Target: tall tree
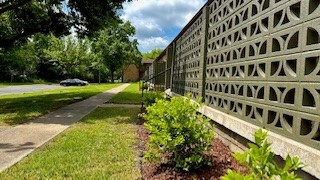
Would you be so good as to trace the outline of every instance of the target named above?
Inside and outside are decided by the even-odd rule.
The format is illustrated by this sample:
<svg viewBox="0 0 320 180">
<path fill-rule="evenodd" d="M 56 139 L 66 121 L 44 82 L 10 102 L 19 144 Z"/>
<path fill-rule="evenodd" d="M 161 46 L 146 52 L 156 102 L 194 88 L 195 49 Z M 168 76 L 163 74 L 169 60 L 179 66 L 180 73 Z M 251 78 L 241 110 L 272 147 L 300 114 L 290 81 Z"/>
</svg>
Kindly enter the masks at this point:
<svg viewBox="0 0 320 180">
<path fill-rule="evenodd" d="M 141 61 L 141 54 L 137 48 L 137 40 L 132 38 L 135 33 L 135 29 L 128 21 L 115 27 L 110 27 L 100 31 L 98 34 L 96 42 L 94 45 L 95 52 L 96 52 L 98 57 L 103 64 L 107 67 L 110 73 L 111 82 L 114 82 L 114 73 L 122 68 L 126 63 L 133 62 L 137 62 Z"/>
<path fill-rule="evenodd" d="M 33 42 L 31 42 L 20 46 L 11 48 L 1 54 L 0 55 L 0 62 L 1 60 L 0 67 L 1 79 L 3 80 L 7 80 L 14 81 L 12 80 L 21 81 L 26 80 L 32 78 L 36 75 L 36 69 L 38 61 L 38 60 L 35 53 L 35 47 Z M 20 76 L 19 80 L 16 78 Z"/>
<path fill-rule="evenodd" d="M 62 38 L 58 38 L 51 35 L 48 48 L 44 50 L 45 59 L 52 64 L 62 77 L 71 77 L 88 78 L 89 71 L 91 56 L 91 43 L 88 38 L 75 38 L 70 36 Z"/>
<path fill-rule="evenodd" d="M 61 70 L 57 68 L 56 64 L 56 60 L 52 59 L 47 53 L 48 49 L 52 47 L 52 43 L 53 44 L 59 43 L 58 38 L 57 38 L 52 34 L 46 35 L 38 33 L 33 37 L 33 41 L 35 44 L 35 51 L 36 55 L 39 60 L 39 62 L 37 68 L 37 74 L 39 78 L 49 80 L 53 80 L 58 79 L 62 77 Z M 56 42 L 56 43 L 53 43 L 53 41 Z"/>
<path fill-rule="evenodd" d="M 27 38 L 36 33 L 47 33 L 51 32 L 59 36 L 68 33 L 71 26 L 70 22 L 70 16 L 66 14 L 62 11 L 61 0 L 52 1 L 28 0 L 28 2 L 24 3 L 20 6 L 12 8 L 0 14 L 0 24 L 2 31 L 0 29 L 0 47 L 6 48 L 14 45 L 18 45 L 22 43 L 27 42 Z M 1 3 L 0 7 L 6 2 L 10 2 L 14 0 L 5 0 L 4 3 Z M 22 0 L 16 0 L 15 2 L 19 2 Z"/>
<path fill-rule="evenodd" d="M 6 48 L 19 43 L 26 42 L 27 38 L 36 33 L 53 33 L 59 36 L 68 34 L 71 27 L 75 28 L 79 35 L 93 35 L 94 32 L 108 25 L 117 24 L 120 22 L 117 11 L 122 8 L 122 3 L 129 0 L 69 0 L 67 5 L 65 0 L 2 0 L 0 3 L 0 48 Z"/>
</svg>

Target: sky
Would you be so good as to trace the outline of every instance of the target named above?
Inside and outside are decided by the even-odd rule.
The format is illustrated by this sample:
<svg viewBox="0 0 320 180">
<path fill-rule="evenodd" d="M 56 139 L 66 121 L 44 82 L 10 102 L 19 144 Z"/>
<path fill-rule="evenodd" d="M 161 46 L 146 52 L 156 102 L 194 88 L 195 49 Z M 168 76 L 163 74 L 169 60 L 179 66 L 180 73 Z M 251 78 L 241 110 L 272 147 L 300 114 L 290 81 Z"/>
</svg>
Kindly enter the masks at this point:
<svg viewBox="0 0 320 180">
<path fill-rule="evenodd" d="M 128 2 L 124 3 L 121 17 L 126 21 L 130 21 L 132 25 L 136 28 L 136 34 L 135 39 L 137 37 L 139 44 L 138 48 L 142 53 L 149 52 L 153 49 L 158 48 L 166 48 L 169 44 L 177 35 L 182 29 L 200 9 L 204 5 L 207 0 L 133 0 L 132 2 Z"/>
</svg>

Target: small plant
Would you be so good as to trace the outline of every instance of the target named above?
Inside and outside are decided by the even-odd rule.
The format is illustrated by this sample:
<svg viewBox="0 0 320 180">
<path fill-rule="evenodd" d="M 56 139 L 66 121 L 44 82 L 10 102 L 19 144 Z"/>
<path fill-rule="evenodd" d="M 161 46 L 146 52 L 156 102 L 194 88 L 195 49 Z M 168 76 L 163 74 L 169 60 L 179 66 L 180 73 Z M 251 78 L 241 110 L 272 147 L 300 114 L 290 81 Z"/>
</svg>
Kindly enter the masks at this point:
<svg viewBox="0 0 320 180">
<path fill-rule="evenodd" d="M 286 158 L 284 167 L 280 167 L 274 160 L 275 155 L 271 150 L 271 144 L 267 142 L 266 138 L 268 134 L 260 129 L 255 133 L 255 144 L 249 143 L 249 148 L 250 148 L 248 152 L 241 153 L 237 153 L 233 156 L 241 163 L 246 164 L 249 168 L 249 173 L 245 177 L 239 173 L 228 170 L 228 173 L 221 179 L 226 180 L 242 179 L 244 180 L 251 179 L 253 180 L 258 179 L 262 180 L 269 179 L 277 179 L 294 180 L 298 179 L 294 171 L 302 168 L 305 166 L 299 160 L 297 156 L 292 158 L 289 154 Z"/>
<path fill-rule="evenodd" d="M 142 90 L 147 90 L 148 88 L 148 83 L 143 82 L 142 85 Z"/>
<path fill-rule="evenodd" d="M 156 99 L 164 99 L 164 93 L 155 91 L 151 91 L 153 92 L 149 92 L 144 95 L 143 100 L 144 105 L 147 107 L 155 103 L 156 101 Z"/>
<path fill-rule="evenodd" d="M 190 94 L 187 98 L 179 97 L 173 97 L 170 102 L 163 99 L 156 100 L 158 101 L 147 108 L 147 114 L 141 115 L 148 121 L 145 124 L 150 133 L 149 149 L 145 156 L 148 161 L 158 162 L 163 163 L 165 159 L 161 158 L 160 154 L 165 153 L 169 154 L 170 158 L 166 159 L 176 167 L 187 171 L 193 169 L 197 169 L 204 165 L 210 165 L 209 160 L 203 156 L 203 152 L 209 149 L 214 136 L 213 131 L 208 119 L 197 113 L 197 109 L 201 106 L 199 104 L 191 103 Z"/>
</svg>

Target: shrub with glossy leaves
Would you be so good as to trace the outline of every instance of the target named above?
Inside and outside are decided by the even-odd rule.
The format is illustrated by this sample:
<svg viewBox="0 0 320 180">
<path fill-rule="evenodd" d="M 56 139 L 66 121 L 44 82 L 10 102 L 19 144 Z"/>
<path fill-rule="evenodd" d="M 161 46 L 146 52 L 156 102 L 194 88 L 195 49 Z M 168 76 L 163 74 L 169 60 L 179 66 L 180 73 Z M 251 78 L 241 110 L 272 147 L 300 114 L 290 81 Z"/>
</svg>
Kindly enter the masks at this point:
<svg viewBox="0 0 320 180">
<path fill-rule="evenodd" d="M 266 139 L 267 133 L 259 129 L 255 134 L 255 144 L 249 143 L 249 148 L 250 148 L 248 152 L 241 153 L 237 153 L 233 156 L 241 163 L 246 164 L 249 168 L 250 172 L 245 176 L 241 175 L 240 173 L 229 170 L 228 173 L 221 179 L 225 180 L 244 179 L 242 180 L 253 179 L 251 180 L 259 179 L 263 180 L 272 179 L 276 179 L 295 180 L 299 179 L 293 171 L 300 169 L 304 166 L 297 157 L 291 157 L 289 154 L 286 158 L 284 167 L 280 167 L 274 160 L 275 155 L 271 150 L 271 145 Z"/>
<path fill-rule="evenodd" d="M 151 91 L 149 92 L 148 92 L 144 95 L 143 100 L 144 105 L 147 107 L 155 103 L 156 101 L 156 99 L 164 99 L 165 96 L 164 93 L 155 91 Z"/>
<path fill-rule="evenodd" d="M 163 99 L 156 100 L 158 101 L 151 106 L 147 107 L 147 114 L 141 115 L 147 120 L 145 124 L 150 133 L 149 149 L 145 156 L 147 160 L 163 163 L 164 159 L 159 156 L 163 153 L 166 153 L 170 155 L 168 161 L 176 167 L 187 171 L 193 169 L 197 169 L 205 165 L 210 165 L 209 160 L 203 156 L 203 152 L 209 149 L 214 136 L 213 130 L 207 118 L 197 113 L 197 109 L 201 106 L 197 103 L 192 103 L 189 95 L 188 98 L 178 97 L 173 97 L 170 102 Z"/>
</svg>

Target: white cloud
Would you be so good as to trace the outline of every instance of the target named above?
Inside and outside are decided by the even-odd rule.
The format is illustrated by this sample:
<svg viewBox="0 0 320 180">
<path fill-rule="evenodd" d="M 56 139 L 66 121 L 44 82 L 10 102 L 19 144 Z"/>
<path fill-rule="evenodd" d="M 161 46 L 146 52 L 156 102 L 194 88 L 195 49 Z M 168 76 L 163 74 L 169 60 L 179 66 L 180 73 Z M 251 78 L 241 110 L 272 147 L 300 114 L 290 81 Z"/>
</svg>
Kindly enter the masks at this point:
<svg viewBox="0 0 320 180">
<path fill-rule="evenodd" d="M 146 52 L 156 48 L 163 48 L 167 46 L 170 42 L 166 39 L 161 37 L 148 37 L 150 38 L 141 39 L 137 40 L 139 41 L 140 50 Z"/>
<path fill-rule="evenodd" d="M 177 29 L 181 30 L 195 14 L 205 4 L 205 0 L 144 0 L 133 0 L 132 2 L 126 3 L 124 5 L 122 16 L 123 20 L 128 20 L 135 26 L 136 30 L 136 35 L 142 47 L 145 42 L 151 42 L 155 40 L 155 37 L 160 38 L 169 42 L 161 48 L 165 48 L 172 39 L 178 32 L 173 32 L 172 33 L 172 29 L 177 30 Z"/>
</svg>

